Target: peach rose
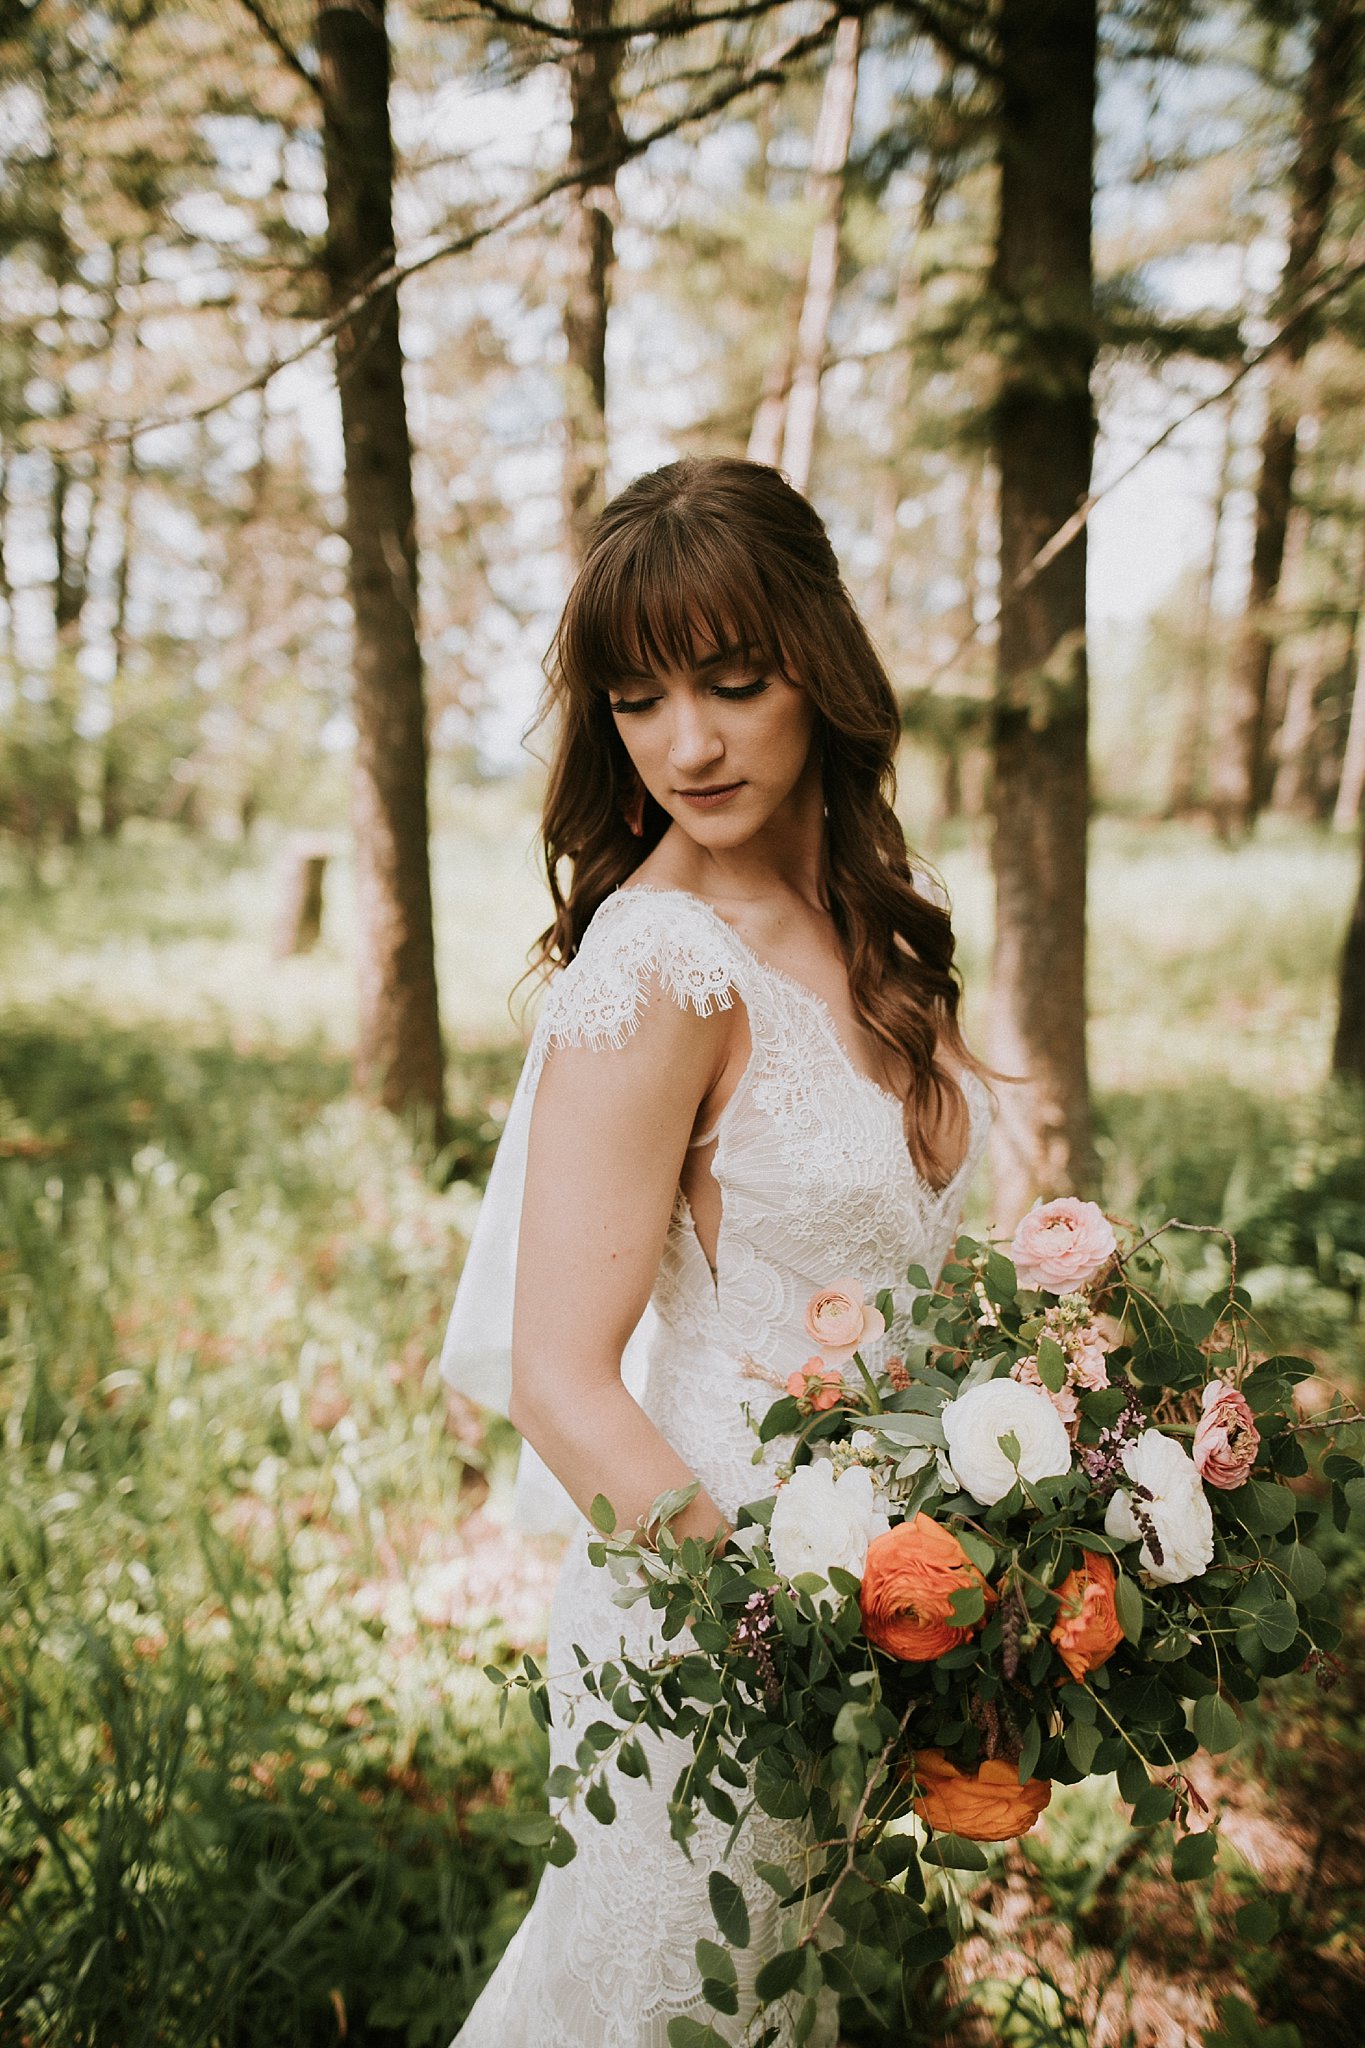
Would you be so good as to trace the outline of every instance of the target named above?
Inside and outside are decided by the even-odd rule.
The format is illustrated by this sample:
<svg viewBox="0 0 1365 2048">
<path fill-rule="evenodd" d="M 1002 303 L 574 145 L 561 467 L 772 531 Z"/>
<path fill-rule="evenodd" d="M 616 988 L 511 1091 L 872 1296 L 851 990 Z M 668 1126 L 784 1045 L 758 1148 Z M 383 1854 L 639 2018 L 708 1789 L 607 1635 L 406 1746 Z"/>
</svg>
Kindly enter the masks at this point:
<svg viewBox="0 0 1365 2048">
<path fill-rule="evenodd" d="M 949 1604 L 957 1592 L 977 1585 L 984 1592 L 988 1609 L 996 1597 L 955 1536 L 922 1512 L 871 1541 L 864 1567 L 860 1599 L 864 1633 L 870 1642 L 902 1661 L 930 1662 L 971 1637 L 982 1622 L 963 1627 L 952 1623 Z"/>
<path fill-rule="evenodd" d="M 1072 1291 L 1102 1271 L 1118 1249 L 1112 1225 L 1096 1203 L 1065 1197 L 1034 1207 L 1020 1221 L 1009 1250 L 1021 1287 L 1040 1288 L 1059 1294 Z"/>
<path fill-rule="evenodd" d="M 916 1751 L 911 1764 L 919 1788 L 913 1799 L 914 1813 L 932 1829 L 977 1841 L 1004 1841 L 1027 1833 L 1051 1798 L 1051 1781 L 1030 1779 L 1021 1785 L 1016 1766 L 1004 1759 L 985 1760 L 973 1771 L 962 1771 L 935 1748 Z"/>
<path fill-rule="evenodd" d="M 1021 1384 L 1035 1388 L 1046 1393 L 1069 1432 L 1079 1423 L 1079 1407 L 1078 1398 L 1070 1384 L 1065 1384 L 1057 1391 L 1046 1388 L 1042 1381 L 1037 1358 L 1030 1355 L 1017 1361 L 1011 1369 L 1010 1377 Z"/>
<path fill-rule="evenodd" d="M 1082 1564 L 1069 1572 L 1056 1591 L 1061 1605 L 1049 1635 L 1073 1681 L 1079 1684 L 1092 1671 L 1105 1664 L 1123 1638 L 1115 1604 L 1116 1572 L 1111 1559 L 1102 1553 L 1082 1552 Z"/>
<path fill-rule="evenodd" d="M 1193 1459 L 1202 1481 L 1221 1490 L 1235 1490 L 1246 1481 L 1254 1464 L 1261 1441 L 1250 1406 L 1241 1391 L 1216 1378 L 1206 1385 L 1202 1398 L 1203 1413 L 1195 1431 L 1192 1450 Z"/>
<path fill-rule="evenodd" d="M 786 1392 L 813 1410 L 822 1411 L 832 1408 L 846 1391 L 841 1374 L 837 1370 L 827 1369 L 823 1358 L 811 1357 L 801 1368 L 789 1375 L 786 1381 Z"/>
<path fill-rule="evenodd" d="M 874 1341 L 885 1333 L 885 1321 L 877 1309 L 866 1304 L 863 1286 L 856 1279 L 841 1279 L 810 1297 L 803 1322 L 807 1333 L 826 1355 L 828 1364 L 840 1365 L 848 1361 L 863 1343 Z"/>
</svg>

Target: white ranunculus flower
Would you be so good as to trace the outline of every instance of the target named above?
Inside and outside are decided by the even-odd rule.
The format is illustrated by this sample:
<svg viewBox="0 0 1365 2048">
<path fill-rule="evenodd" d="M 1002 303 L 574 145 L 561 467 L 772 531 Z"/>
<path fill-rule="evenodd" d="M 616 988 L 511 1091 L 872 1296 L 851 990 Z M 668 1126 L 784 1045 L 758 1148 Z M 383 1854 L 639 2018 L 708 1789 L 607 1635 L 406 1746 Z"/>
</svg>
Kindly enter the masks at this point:
<svg viewBox="0 0 1365 2048">
<path fill-rule="evenodd" d="M 1149 1540 L 1133 1511 L 1133 1492 L 1120 1487 L 1111 1498 L 1105 1520 L 1106 1532 L 1121 1541 L 1141 1541 L 1140 1562 L 1152 1578 L 1163 1584 L 1176 1584 L 1204 1574 L 1212 1560 L 1214 1543 L 1212 1511 L 1193 1460 L 1178 1441 L 1151 1427 L 1123 1451 L 1123 1466 L 1134 1487 L 1144 1489 L 1137 1502 L 1160 1546 L 1160 1561 L 1153 1556 Z"/>
<path fill-rule="evenodd" d="M 834 1566 L 861 1578 L 870 1541 L 888 1529 L 887 1517 L 876 1508 L 872 1476 L 864 1467 L 850 1467 L 836 1479 L 830 1461 L 800 1466 L 776 1496 L 769 1532 L 769 1545 L 775 1569 L 789 1580 L 807 1571 L 825 1575 Z"/>
<path fill-rule="evenodd" d="M 985 1507 L 1007 1495 L 1018 1474 L 1030 1482 L 1067 1473 L 1071 1465 L 1071 1443 L 1061 1418 L 1045 1391 L 1007 1378 L 985 1381 L 946 1404 L 941 1413 L 949 1463 L 959 1485 Z M 1012 1434 L 1018 1443 L 1017 1467 L 1000 1447 L 999 1438 Z"/>
</svg>

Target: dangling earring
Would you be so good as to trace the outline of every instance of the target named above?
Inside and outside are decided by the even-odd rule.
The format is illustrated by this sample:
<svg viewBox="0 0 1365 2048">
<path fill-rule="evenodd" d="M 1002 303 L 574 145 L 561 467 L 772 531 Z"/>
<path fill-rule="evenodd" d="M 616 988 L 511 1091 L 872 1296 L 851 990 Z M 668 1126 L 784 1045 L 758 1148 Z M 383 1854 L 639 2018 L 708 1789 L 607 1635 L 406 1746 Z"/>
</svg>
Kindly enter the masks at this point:
<svg viewBox="0 0 1365 2048">
<path fill-rule="evenodd" d="M 646 797 L 646 792 L 638 771 L 632 770 L 633 787 L 629 794 L 623 797 L 620 805 L 621 813 L 630 833 L 637 838 L 643 838 Z"/>
</svg>

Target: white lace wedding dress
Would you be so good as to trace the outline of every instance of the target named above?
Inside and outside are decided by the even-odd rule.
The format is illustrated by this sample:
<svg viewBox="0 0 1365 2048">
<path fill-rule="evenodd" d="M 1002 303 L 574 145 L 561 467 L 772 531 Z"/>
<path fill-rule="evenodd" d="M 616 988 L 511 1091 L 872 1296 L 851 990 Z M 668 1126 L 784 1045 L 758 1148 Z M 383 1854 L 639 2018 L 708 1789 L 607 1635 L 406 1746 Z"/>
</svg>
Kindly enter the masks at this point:
<svg viewBox="0 0 1365 2048">
<path fill-rule="evenodd" d="M 964 1075 L 971 1134 L 961 1169 L 937 1194 L 918 1175 L 904 1143 L 901 1102 L 854 1068 L 822 1000 L 758 959 L 714 910 L 694 895 L 636 886 L 620 890 L 601 905 L 572 964 L 554 980 L 540 1015 L 507 1134 L 501 1203 L 522 1169 L 530 1100 L 546 1056 L 559 1044 L 618 1047 L 631 1030 L 653 984 L 701 1013 L 742 1003 L 753 1048 L 744 1076 L 719 1121 L 713 1169 L 724 1203 L 713 1274 L 678 1193 L 651 1306 L 655 1312 L 642 1405 L 726 1512 L 769 1491 L 783 1444 L 769 1446 L 757 1467 L 745 1403 L 761 1415 L 773 1394 L 742 1369 L 745 1355 L 784 1376 L 811 1355 L 801 1316 L 811 1292 L 837 1278 L 854 1275 L 871 1291 L 899 1280 L 898 1307 L 909 1306 L 903 1275 L 912 1262 L 935 1274 L 955 1236 L 963 1192 L 987 1140 L 990 1095 L 976 1076 Z M 668 2020 L 682 2012 L 712 2020 L 724 2040 L 744 2040 L 754 1973 L 777 1943 L 776 1894 L 752 1873 L 755 1860 L 791 1864 L 800 1839 L 790 1825 L 753 1812 L 726 1867 L 747 1893 L 753 1940 L 737 1955 L 741 2015 L 719 2020 L 701 2003 L 694 1945 L 698 1935 L 718 1939 L 705 1884 L 730 1831 L 704 1813 L 689 1862 L 670 1839 L 666 1803 L 685 1754 L 673 1740 L 651 1745 L 652 1782 L 612 1775 L 618 1818 L 605 1828 L 581 1811 L 568 1817 L 578 1854 L 567 1866 L 547 1868 L 532 1909 L 456 2040 L 466 2048 L 667 2048 Z M 632 1655 L 647 1655 L 652 1609 L 614 1606 L 609 1576 L 588 1563 L 586 1526 L 579 1517 L 553 1603 L 546 1670 L 558 1679 L 551 1761 L 572 1761 L 583 1723 L 604 1713 L 565 1682 L 576 1669 L 575 1643 L 596 1663 L 617 1653 L 623 1636 Z M 510 1274 L 516 1250 L 505 1227 L 480 1252 Z M 827 1998 L 815 2048 L 835 2040 L 833 2001 Z"/>
</svg>

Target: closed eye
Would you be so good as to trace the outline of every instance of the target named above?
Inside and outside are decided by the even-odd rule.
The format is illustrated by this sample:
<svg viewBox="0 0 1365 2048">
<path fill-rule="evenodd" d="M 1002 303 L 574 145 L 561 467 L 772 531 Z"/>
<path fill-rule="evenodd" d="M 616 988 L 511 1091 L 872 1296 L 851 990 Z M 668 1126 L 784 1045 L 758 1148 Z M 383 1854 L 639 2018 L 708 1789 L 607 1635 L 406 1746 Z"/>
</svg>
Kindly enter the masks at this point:
<svg viewBox="0 0 1365 2048">
<path fill-rule="evenodd" d="M 740 685 L 711 685 L 711 694 L 724 701 L 743 701 L 756 698 L 770 687 L 769 677 L 760 677 Z M 610 709 L 614 715 L 631 715 L 649 711 L 662 701 L 661 696 L 657 694 L 632 698 L 609 698 Z"/>
<path fill-rule="evenodd" d="M 755 697 L 767 690 L 770 680 L 766 677 L 761 677 L 751 682 L 737 686 L 713 686 L 713 694 L 727 701 L 741 701 Z"/>
</svg>

